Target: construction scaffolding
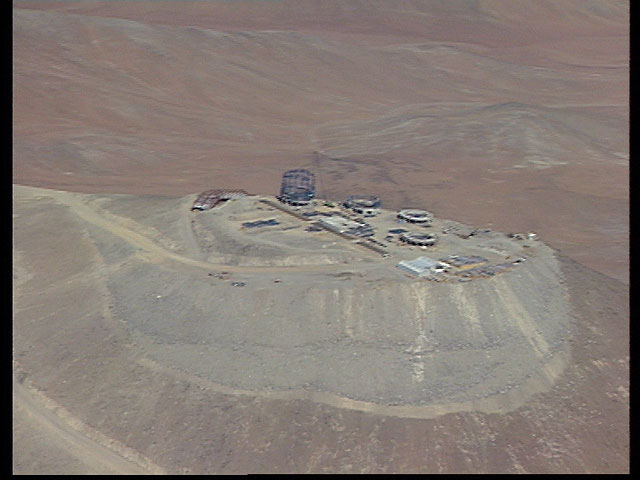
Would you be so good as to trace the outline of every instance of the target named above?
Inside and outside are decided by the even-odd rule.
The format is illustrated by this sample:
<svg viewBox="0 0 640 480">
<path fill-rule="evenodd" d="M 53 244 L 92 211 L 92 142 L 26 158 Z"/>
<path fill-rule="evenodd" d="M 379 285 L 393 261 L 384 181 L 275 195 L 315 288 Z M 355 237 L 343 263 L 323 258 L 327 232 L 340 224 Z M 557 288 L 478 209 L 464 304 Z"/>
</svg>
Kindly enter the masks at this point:
<svg viewBox="0 0 640 480">
<path fill-rule="evenodd" d="M 295 169 L 287 171 L 283 174 L 280 192 L 278 198 L 281 202 L 296 206 L 301 205 L 306 205 L 315 197 L 315 175 L 306 169 Z"/>
<path fill-rule="evenodd" d="M 400 220 L 410 223 L 429 225 L 433 221 L 433 216 L 431 213 L 424 210 L 412 209 L 403 209 L 398 212 L 397 217 Z"/>
<path fill-rule="evenodd" d="M 417 233 L 408 232 L 400 234 L 399 240 L 403 242 L 412 245 L 425 247 L 428 246 L 434 246 L 437 242 L 437 238 L 434 234 L 421 233 Z"/>
<path fill-rule="evenodd" d="M 378 214 L 381 203 L 380 199 L 376 196 L 372 195 L 352 195 L 342 204 L 353 211 L 366 217 L 371 217 Z"/>
</svg>

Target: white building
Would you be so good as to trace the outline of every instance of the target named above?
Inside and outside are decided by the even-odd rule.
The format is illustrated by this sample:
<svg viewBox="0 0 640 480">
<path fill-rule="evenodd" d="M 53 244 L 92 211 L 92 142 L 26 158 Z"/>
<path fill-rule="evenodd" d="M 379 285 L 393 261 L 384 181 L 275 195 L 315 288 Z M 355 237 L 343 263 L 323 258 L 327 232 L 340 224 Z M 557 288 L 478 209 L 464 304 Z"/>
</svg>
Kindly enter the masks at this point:
<svg viewBox="0 0 640 480">
<path fill-rule="evenodd" d="M 406 260 L 400 261 L 397 265 L 397 267 L 415 276 L 422 277 L 430 274 L 434 272 L 439 272 L 448 266 L 442 262 L 426 257 L 422 256 L 412 260 Z"/>
<path fill-rule="evenodd" d="M 373 229 L 369 224 L 357 222 L 337 215 L 332 216 L 319 219 L 319 223 L 325 228 L 338 233 L 364 237 L 373 235 Z"/>
</svg>

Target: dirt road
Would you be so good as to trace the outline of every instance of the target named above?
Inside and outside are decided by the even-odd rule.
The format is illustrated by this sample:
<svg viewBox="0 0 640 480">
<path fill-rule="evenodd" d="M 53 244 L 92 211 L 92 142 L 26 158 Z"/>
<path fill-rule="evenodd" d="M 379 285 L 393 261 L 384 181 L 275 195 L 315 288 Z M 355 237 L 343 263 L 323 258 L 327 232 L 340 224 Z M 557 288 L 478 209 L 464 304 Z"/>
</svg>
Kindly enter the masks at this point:
<svg viewBox="0 0 640 480">
<path fill-rule="evenodd" d="M 13 386 L 14 416 L 22 422 L 34 425 L 41 431 L 41 435 L 56 445 L 62 455 L 67 456 L 67 463 L 79 463 L 77 473 L 94 474 L 119 474 L 132 475 L 161 474 L 163 471 L 136 453 L 112 439 L 107 438 L 71 416 L 64 408 L 32 389 L 14 380 Z M 29 472 L 32 473 L 54 473 L 49 470 L 45 472 Z M 14 457 L 19 456 L 19 453 L 14 452 Z M 29 473 L 22 470 L 20 473 Z"/>
<path fill-rule="evenodd" d="M 182 256 L 169 251 L 158 245 L 143 235 L 111 219 L 85 204 L 76 194 L 61 191 L 38 189 L 20 186 L 14 186 L 15 189 L 37 191 L 42 195 L 51 196 L 57 201 L 71 208 L 72 211 L 82 219 L 111 233 L 116 235 L 125 240 L 131 245 L 141 250 L 139 254 L 144 256 L 146 260 L 153 263 L 164 262 L 177 262 L 209 271 L 216 270 L 223 270 L 231 272 L 248 273 L 316 272 L 335 271 L 344 270 L 344 265 L 339 264 L 321 265 L 301 265 L 280 267 L 276 266 L 237 266 L 225 264 L 215 264 Z"/>
</svg>

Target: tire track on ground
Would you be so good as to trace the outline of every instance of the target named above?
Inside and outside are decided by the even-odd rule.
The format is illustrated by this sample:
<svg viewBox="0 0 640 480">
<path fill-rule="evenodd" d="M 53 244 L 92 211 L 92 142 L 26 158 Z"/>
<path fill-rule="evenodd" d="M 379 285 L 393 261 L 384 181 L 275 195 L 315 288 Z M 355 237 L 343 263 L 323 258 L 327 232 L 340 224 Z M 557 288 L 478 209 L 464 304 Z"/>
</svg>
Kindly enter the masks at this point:
<svg viewBox="0 0 640 480">
<path fill-rule="evenodd" d="M 298 389 L 283 391 L 259 391 L 238 389 L 206 380 L 202 378 L 160 364 L 146 358 L 138 360 L 139 364 L 151 370 L 186 380 L 214 392 L 230 395 L 244 395 L 279 400 L 307 400 L 341 409 L 356 410 L 386 416 L 426 419 L 463 411 L 478 411 L 486 413 L 503 413 L 523 405 L 533 393 L 545 392 L 560 373 L 566 363 L 566 354 L 562 352 L 548 359 L 548 363 L 543 366 L 539 376 L 534 376 L 518 390 L 470 401 L 438 404 L 412 405 L 388 405 L 352 399 L 328 392 Z M 344 269 L 344 265 L 285 267 L 245 267 L 218 265 L 186 258 L 168 251 L 156 244 L 146 237 L 113 221 L 109 220 L 84 203 L 79 196 L 65 192 L 37 189 L 29 189 L 35 195 L 49 196 L 67 206 L 82 219 L 122 238 L 132 245 L 145 251 L 147 259 L 153 261 L 172 261 L 209 270 L 216 268 L 222 268 L 229 271 L 250 272 L 268 272 L 273 271 L 288 272 Z M 523 333 L 532 334 L 527 336 L 533 347 L 541 350 L 540 339 L 535 336 L 535 326 L 516 318 Z"/>
<path fill-rule="evenodd" d="M 158 245 L 147 237 L 113 221 L 109 220 L 87 205 L 73 193 L 51 190 L 47 190 L 41 194 L 46 195 L 67 206 L 80 218 L 121 238 L 133 246 L 143 251 L 141 255 L 152 263 L 177 262 L 209 271 L 214 270 L 222 270 L 241 273 L 267 273 L 308 272 L 321 272 L 341 270 L 345 268 L 343 264 L 319 265 L 273 266 L 238 266 L 223 264 L 216 264 L 185 257 L 171 252 Z"/>
<path fill-rule="evenodd" d="M 520 388 L 506 393 L 464 402 L 418 405 L 388 405 L 354 399 L 323 391 L 298 389 L 288 390 L 248 390 L 220 384 L 189 373 L 166 366 L 148 358 L 140 358 L 137 363 L 154 372 L 164 374 L 197 385 L 206 390 L 227 395 L 258 397 L 273 400 L 282 400 L 287 401 L 306 400 L 340 409 L 360 411 L 382 416 L 419 419 L 432 419 L 446 414 L 464 412 L 480 412 L 488 414 L 505 413 L 521 407 L 535 394 L 547 391 L 564 369 L 568 361 L 568 353 L 560 352 L 555 355 L 542 367 L 542 371 L 528 379 Z M 549 372 L 553 375 L 551 379 Z"/>
</svg>

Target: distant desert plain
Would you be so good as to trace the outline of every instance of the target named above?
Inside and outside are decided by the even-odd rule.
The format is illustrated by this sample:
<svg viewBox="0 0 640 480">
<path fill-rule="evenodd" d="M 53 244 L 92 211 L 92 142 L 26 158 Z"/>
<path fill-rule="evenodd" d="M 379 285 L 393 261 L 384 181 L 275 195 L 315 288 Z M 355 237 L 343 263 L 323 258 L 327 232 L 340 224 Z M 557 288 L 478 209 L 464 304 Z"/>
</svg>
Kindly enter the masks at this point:
<svg viewBox="0 0 640 480">
<path fill-rule="evenodd" d="M 612 0 L 407 0 L 49 1 L 13 0 L 13 474 L 366 473 L 627 473 L 629 467 L 629 2 Z M 286 169 L 306 168 L 316 175 L 316 197 L 338 203 L 355 193 L 378 195 L 386 212 L 415 207 L 485 232 L 536 233 L 539 243 L 517 243 L 498 233 L 472 245 L 496 257 L 518 244 L 527 260 L 498 277 L 448 285 L 400 276 L 395 257 L 380 259 L 325 232 L 303 234 L 300 220 L 270 205 Z M 210 189 L 244 190 L 266 201 L 240 199 L 201 213 L 189 210 L 198 193 Z M 260 211 L 279 219 L 279 230 L 253 234 L 238 227 Z M 429 253 L 403 246 L 395 250 L 406 259 Z M 466 245 L 450 235 L 440 245 Z"/>
</svg>

